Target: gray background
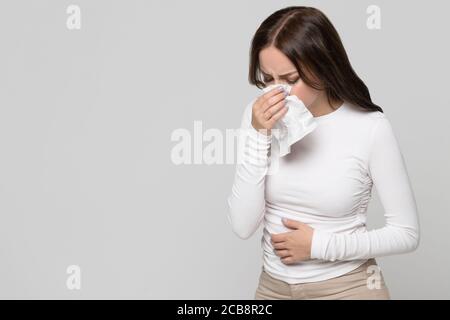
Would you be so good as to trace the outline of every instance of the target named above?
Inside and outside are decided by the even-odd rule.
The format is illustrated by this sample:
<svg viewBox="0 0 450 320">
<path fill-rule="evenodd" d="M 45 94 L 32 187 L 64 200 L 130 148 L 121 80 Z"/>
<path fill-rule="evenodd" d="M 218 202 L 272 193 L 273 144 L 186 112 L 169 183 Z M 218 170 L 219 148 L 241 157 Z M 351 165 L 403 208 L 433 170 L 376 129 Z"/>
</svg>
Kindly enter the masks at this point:
<svg viewBox="0 0 450 320">
<path fill-rule="evenodd" d="M 233 179 L 234 165 L 174 165 L 169 157 L 172 148 L 171 133 L 178 128 L 186 128 L 192 132 L 194 120 L 203 120 L 203 128 L 237 128 L 244 106 L 259 92 L 247 83 L 248 53 L 251 37 L 262 20 L 276 10 L 289 5 L 311 5 L 320 9 L 331 19 L 341 36 L 354 68 L 370 89 L 373 100 L 383 108 L 392 122 L 406 161 L 419 209 L 422 237 L 419 249 L 410 254 L 378 258 L 393 298 L 450 298 L 449 217 L 448 191 L 449 173 L 449 46 L 446 37 L 450 7 L 446 1 L 289 1 L 81 1 L 4 1 L 0 5 L 0 298 L 53 298 L 240 299 L 253 298 L 262 262 L 260 243 L 261 229 L 249 240 L 241 240 L 233 234 L 226 218 L 226 200 Z M 66 8 L 70 3 L 81 6 L 81 30 L 70 31 L 66 27 Z M 369 227 L 383 226 L 383 210 L 375 192 L 369 208 Z M 82 269 L 81 290 L 68 290 L 66 268 L 74 263 Z M 381 30 L 368 30 L 366 9 L 371 3 L 381 7 Z"/>
</svg>

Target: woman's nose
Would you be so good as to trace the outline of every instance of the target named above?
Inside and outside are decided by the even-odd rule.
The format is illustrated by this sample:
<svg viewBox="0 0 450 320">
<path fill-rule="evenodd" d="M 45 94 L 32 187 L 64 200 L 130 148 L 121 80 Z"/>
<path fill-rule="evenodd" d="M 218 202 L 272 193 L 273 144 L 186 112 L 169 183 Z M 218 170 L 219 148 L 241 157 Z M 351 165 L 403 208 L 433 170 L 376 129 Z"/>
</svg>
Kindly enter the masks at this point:
<svg viewBox="0 0 450 320">
<path fill-rule="evenodd" d="M 284 84 L 283 81 L 277 80 L 273 81 L 276 83 L 274 84 Z"/>
</svg>

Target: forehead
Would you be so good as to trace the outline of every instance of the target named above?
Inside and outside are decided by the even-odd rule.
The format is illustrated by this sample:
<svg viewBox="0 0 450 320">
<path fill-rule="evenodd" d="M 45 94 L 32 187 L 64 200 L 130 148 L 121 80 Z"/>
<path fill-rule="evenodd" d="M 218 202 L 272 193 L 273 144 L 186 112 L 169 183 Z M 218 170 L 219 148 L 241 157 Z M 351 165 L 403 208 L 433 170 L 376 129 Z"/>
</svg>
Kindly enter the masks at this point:
<svg viewBox="0 0 450 320">
<path fill-rule="evenodd" d="M 259 63 L 262 71 L 267 73 L 282 74 L 294 71 L 296 70 L 295 66 L 292 63 L 281 51 L 276 48 L 271 46 L 263 49 L 259 52 Z"/>
</svg>

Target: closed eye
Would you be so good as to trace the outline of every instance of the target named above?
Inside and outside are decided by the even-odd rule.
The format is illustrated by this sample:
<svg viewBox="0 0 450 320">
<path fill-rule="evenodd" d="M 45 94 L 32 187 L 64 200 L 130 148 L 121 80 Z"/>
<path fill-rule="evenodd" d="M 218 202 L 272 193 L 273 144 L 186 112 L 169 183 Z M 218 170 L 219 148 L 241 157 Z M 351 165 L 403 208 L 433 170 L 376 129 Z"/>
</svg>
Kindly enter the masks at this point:
<svg viewBox="0 0 450 320">
<path fill-rule="evenodd" d="M 291 85 L 295 84 L 300 78 L 298 77 L 294 79 L 287 79 L 286 82 Z M 274 80 L 272 78 L 264 77 L 263 80 L 265 84 L 266 82 L 266 84 L 271 82 L 272 81 Z"/>
</svg>

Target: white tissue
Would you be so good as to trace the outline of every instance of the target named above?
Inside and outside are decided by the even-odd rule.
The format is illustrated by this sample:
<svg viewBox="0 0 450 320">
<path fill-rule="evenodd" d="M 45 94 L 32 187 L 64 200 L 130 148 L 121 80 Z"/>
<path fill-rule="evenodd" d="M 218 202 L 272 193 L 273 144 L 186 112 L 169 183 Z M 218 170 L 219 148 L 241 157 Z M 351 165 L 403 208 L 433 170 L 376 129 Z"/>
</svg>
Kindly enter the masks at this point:
<svg viewBox="0 0 450 320">
<path fill-rule="evenodd" d="M 311 132 L 317 127 L 317 123 L 310 111 L 298 97 L 294 95 L 290 95 L 286 97 L 287 102 L 286 106 L 288 109 L 287 113 L 280 119 L 275 124 L 272 131 L 272 135 L 276 138 L 278 146 L 278 152 L 280 157 L 287 155 L 291 152 L 291 145 L 298 141 Z M 265 93 L 277 87 L 282 87 L 289 94 L 292 87 L 286 84 L 272 84 L 262 90 Z"/>
</svg>

